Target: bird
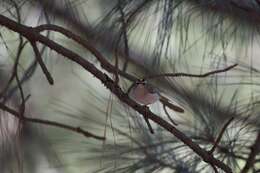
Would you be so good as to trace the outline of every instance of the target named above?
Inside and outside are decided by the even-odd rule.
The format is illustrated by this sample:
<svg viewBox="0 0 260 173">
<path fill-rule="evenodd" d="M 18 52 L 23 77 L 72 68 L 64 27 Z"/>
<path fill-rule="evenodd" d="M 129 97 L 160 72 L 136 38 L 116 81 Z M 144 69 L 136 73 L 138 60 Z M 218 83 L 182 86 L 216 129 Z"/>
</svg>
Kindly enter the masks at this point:
<svg viewBox="0 0 260 173">
<path fill-rule="evenodd" d="M 159 100 L 159 96 L 158 92 L 155 87 L 153 87 L 144 80 L 139 80 L 141 81 L 136 81 L 130 88 L 129 93 L 129 97 L 138 103 L 142 105 L 147 105 L 152 104 Z"/>
<path fill-rule="evenodd" d="M 146 106 L 154 103 L 158 101 L 161 101 L 162 104 L 168 107 L 174 111 L 182 113 L 185 112 L 183 111 L 185 110 L 180 107 L 171 103 L 169 99 L 161 95 L 159 90 L 155 87 L 149 83 L 145 80 L 141 79 L 143 80 L 139 80 L 133 83 L 128 90 L 128 94 L 131 99 L 140 104 Z"/>
</svg>

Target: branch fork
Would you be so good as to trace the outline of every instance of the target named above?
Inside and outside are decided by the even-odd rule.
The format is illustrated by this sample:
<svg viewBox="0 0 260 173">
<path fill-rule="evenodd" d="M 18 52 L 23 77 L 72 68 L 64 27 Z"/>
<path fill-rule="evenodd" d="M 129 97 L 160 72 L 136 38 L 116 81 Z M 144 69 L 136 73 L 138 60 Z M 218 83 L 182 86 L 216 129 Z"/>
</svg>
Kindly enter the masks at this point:
<svg viewBox="0 0 260 173">
<path fill-rule="evenodd" d="M 210 154 L 195 143 L 188 137 L 171 124 L 149 110 L 150 108 L 139 105 L 128 97 L 123 91 L 118 84 L 113 81 L 108 75 L 100 70 L 91 63 L 74 52 L 66 48 L 44 36 L 38 33 L 40 31 L 39 27 L 40 28 L 48 30 L 54 30 L 66 35 L 74 40 L 79 42 L 97 58 L 101 64 L 108 72 L 113 73 L 117 73 L 117 69 L 112 65 L 88 42 L 86 42 L 79 37 L 64 28 L 53 25 L 46 25 L 43 27 L 40 26 L 35 28 L 28 27 L 18 23 L 0 14 L 0 25 L 4 26 L 26 38 L 31 41 L 43 44 L 60 54 L 61 54 L 64 59 L 68 59 L 76 63 L 86 70 L 92 74 L 104 84 L 111 92 L 117 96 L 119 100 L 135 110 L 145 117 L 145 119 L 152 121 L 167 131 L 172 134 L 181 141 L 202 158 L 206 162 L 214 166 L 212 168 L 217 167 L 223 170 L 227 173 L 233 173 L 229 166 L 225 164 L 221 161 L 215 158 Z M 79 132 L 82 131 L 78 128 L 72 128 L 65 125 L 58 124 L 45 120 L 40 120 L 29 118 L 25 118 L 26 122 L 27 121 L 38 123 L 44 123 L 50 124 Z M 135 82 L 136 77 L 122 71 L 118 70 L 118 74 Z M 6 108 L 5 105 L 0 104 L 0 108 L 12 114 L 16 114 L 16 112 L 12 110 Z"/>
</svg>

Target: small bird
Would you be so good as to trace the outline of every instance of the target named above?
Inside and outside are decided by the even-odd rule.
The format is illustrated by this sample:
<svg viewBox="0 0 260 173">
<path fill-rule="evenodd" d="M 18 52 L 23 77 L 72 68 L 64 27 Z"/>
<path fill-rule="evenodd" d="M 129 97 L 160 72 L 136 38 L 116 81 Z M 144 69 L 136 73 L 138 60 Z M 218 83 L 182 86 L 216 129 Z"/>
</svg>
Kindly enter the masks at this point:
<svg viewBox="0 0 260 173">
<path fill-rule="evenodd" d="M 162 103 L 164 105 L 177 112 L 183 113 L 184 111 L 183 109 L 178 106 L 174 105 L 175 104 L 170 103 L 169 99 L 168 99 L 160 94 L 159 90 L 155 87 L 148 83 L 147 82 L 146 80 L 140 80 L 136 82 L 128 89 L 128 93 L 129 97 L 138 103 L 142 105 L 147 105 L 155 103 L 155 102 L 160 100 Z"/>
<path fill-rule="evenodd" d="M 142 105 L 147 105 L 152 104 L 159 100 L 160 96 L 158 91 L 155 90 L 157 89 L 151 86 L 151 85 L 146 82 L 148 81 L 141 80 L 136 82 L 130 87 L 129 93 L 129 97 L 138 103 Z"/>
</svg>

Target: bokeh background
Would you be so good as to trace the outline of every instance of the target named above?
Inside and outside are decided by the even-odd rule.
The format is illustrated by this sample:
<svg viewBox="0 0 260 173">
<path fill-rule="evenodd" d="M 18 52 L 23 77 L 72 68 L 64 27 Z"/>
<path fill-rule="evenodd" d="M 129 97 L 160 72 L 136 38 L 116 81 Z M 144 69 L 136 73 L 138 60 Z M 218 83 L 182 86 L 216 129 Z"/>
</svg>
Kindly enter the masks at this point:
<svg viewBox="0 0 260 173">
<path fill-rule="evenodd" d="M 0 14 L 29 26 L 36 26 L 47 23 L 62 26 L 91 42 L 112 64 L 118 56 L 119 68 L 139 78 L 154 74 L 180 72 L 199 74 L 217 69 L 221 69 L 233 64 L 239 63 L 235 69 L 205 78 L 190 78 L 186 77 L 170 78 L 160 78 L 149 81 L 173 102 L 184 108 L 184 114 L 166 110 L 179 125 L 176 127 L 206 149 L 210 149 L 223 124 L 231 118 L 235 117 L 226 130 L 215 153 L 216 157 L 230 166 L 234 172 L 239 172 L 243 169 L 259 130 L 259 59 L 259 26 L 260 6 L 258 0 L 196 0 L 54 0 L 39 1 L 35 0 L 1 0 Z M 150 134 L 140 115 L 121 102 L 90 74 L 76 64 L 64 59 L 57 53 L 39 44 L 44 61 L 54 78 L 54 85 L 50 86 L 34 58 L 34 53 L 29 43 L 22 50 L 19 66 L 19 75 L 23 82 L 24 93 L 31 96 L 26 103 L 26 113 L 33 117 L 52 120 L 80 127 L 101 136 L 106 136 L 107 140 L 103 142 L 61 129 L 37 124 L 25 123 L 21 130 L 16 120 L 6 113 L 1 111 L 0 124 L 0 172 L 50 173 L 99 172 L 134 172 L 187 173 L 214 172 L 211 166 L 205 163 L 195 153 L 173 136 L 155 124 L 151 124 L 157 133 Z M 19 35 L 1 26 L 0 31 L 0 88 L 3 89 L 10 77 L 20 41 Z M 99 63 L 93 55 L 73 41 L 53 31 L 41 33 L 79 54 L 99 67 Z M 10 105 L 17 105 L 20 100 L 15 81 L 6 93 L 5 97 Z M 160 102 L 150 105 L 153 112 L 170 121 Z M 120 77 L 120 86 L 126 91 L 133 82 Z M 259 172 L 259 153 L 257 152 L 254 166 L 250 171 Z"/>
</svg>

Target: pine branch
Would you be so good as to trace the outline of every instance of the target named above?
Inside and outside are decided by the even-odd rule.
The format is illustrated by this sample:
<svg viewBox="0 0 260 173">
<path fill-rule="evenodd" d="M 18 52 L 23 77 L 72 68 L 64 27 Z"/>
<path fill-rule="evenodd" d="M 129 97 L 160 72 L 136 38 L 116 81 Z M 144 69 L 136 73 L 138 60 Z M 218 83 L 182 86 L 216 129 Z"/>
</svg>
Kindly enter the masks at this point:
<svg viewBox="0 0 260 173">
<path fill-rule="evenodd" d="M 234 117 L 231 117 L 224 125 L 219 134 L 217 138 L 214 143 L 213 147 L 212 148 L 212 149 L 208 152 L 212 154 L 215 150 L 219 143 L 223 135 L 226 130 L 226 129 L 230 123 L 234 120 Z"/>
<path fill-rule="evenodd" d="M 75 132 L 84 135 L 86 137 L 90 137 L 94 138 L 98 140 L 105 140 L 105 138 L 100 136 L 98 136 L 87 131 L 86 131 L 79 127 L 75 127 L 61 123 L 53 121 L 46 120 L 34 118 L 30 118 L 23 115 L 21 115 L 21 113 L 7 106 L 2 103 L 0 103 L 0 109 L 9 113 L 14 116 L 20 120 L 24 122 L 29 122 L 41 124 L 49 126 L 57 127 L 60 128 Z"/>
<path fill-rule="evenodd" d="M 35 42 L 31 42 L 31 44 L 33 48 L 34 54 L 35 52 L 35 57 L 40 66 L 48 81 L 50 85 L 53 85 L 54 83 L 53 77 L 52 76 L 45 65 L 42 59 L 39 49 L 38 49 L 36 44 Z"/>
<path fill-rule="evenodd" d="M 200 78 L 204 78 L 214 74 L 216 74 L 228 71 L 233 68 L 237 66 L 239 64 L 235 64 L 230 66 L 229 66 L 223 69 L 216 70 L 212 71 L 202 74 L 195 74 L 179 73 L 171 73 L 157 74 L 148 76 L 143 79 L 146 80 L 155 78 L 166 77 L 187 77 Z"/>
<path fill-rule="evenodd" d="M 42 43 L 47 46 L 51 49 L 64 56 L 63 58 L 68 59 L 76 63 L 86 70 L 92 74 L 98 79 L 114 94 L 118 97 L 118 99 L 126 104 L 144 116 L 172 134 L 185 144 L 202 158 L 204 162 L 208 163 L 222 169 L 223 170 L 228 173 L 232 173 L 232 171 L 227 165 L 215 158 L 197 144 L 195 143 L 188 137 L 183 133 L 177 129 L 172 125 L 163 119 L 152 112 L 146 107 L 140 105 L 135 102 L 129 98 L 127 94 L 123 92 L 121 88 L 105 73 L 96 68 L 93 64 L 89 62 L 77 54 L 70 50 L 65 48 L 57 43 L 42 35 L 34 28 L 25 26 L 18 23 L 0 14 L 0 25 L 4 26 L 13 31 L 18 33 L 29 40 Z M 116 69 L 108 69 L 111 71 L 116 71 Z M 102 63 L 101 66 L 105 66 Z M 110 68 L 109 66 L 105 68 Z"/>
<path fill-rule="evenodd" d="M 249 148 L 251 148 L 251 152 L 248 157 L 245 165 L 241 171 L 241 173 L 247 173 L 254 165 L 257 154 L 259 154 L 260 150 L 260 132 L 258 132 L 258 134 L 256 138 L 255 143 Z"/>
</svg>

